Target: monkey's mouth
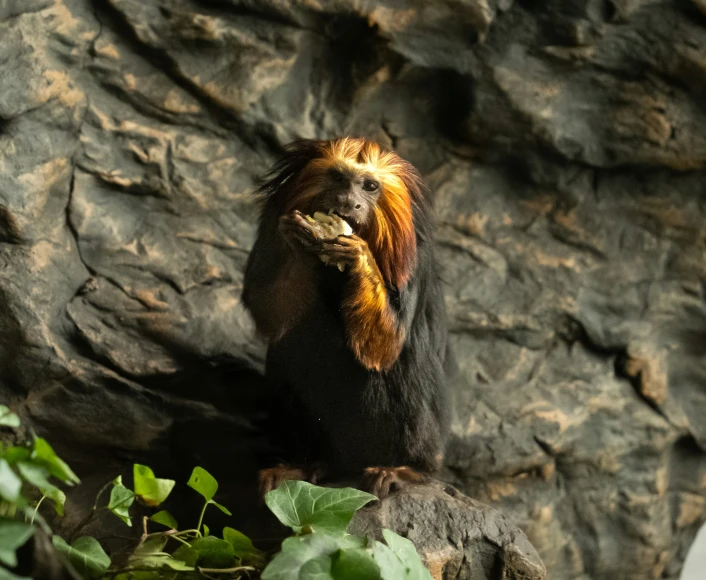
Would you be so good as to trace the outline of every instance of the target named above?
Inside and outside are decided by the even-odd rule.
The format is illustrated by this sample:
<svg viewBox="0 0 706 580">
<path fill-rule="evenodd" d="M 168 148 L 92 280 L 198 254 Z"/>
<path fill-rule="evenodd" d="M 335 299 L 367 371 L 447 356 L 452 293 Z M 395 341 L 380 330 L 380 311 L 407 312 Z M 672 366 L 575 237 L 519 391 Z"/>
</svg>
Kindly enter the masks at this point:
<svg viewBox="0 0 706 580">
<path fill-rule="evenodd" d="M 357 233 L 359 228 L 359 224 L 350 216 L 336 210 L 332 209 L 328 211 L 328 215 L 334 215 L 338 217 L 344 221 L 350 226 L 354 233 Z"/>
</svg>

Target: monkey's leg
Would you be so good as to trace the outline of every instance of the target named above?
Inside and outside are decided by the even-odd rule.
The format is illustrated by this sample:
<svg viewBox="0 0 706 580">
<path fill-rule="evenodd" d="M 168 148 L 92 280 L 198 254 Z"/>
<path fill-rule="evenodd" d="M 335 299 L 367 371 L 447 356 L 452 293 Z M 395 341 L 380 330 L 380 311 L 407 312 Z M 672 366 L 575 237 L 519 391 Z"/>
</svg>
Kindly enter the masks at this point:
<svg viewBox="0 0 706 580">
<path fill-rule="evenodd" d="M 406 466 L 394 467 L 387 467 L 380 466 L 366 468 L 362 480 L 362 489 L 376 495 L 379 499 L 383 499 L 395 491 L 398 491 L 409 485 L 425 483 L 430 480 L 430 476 L 426 474 Z"/>
<path fill-rule="evenodd" d="M 319 463 L 315 463 L 307 466 L 280 464 L 274 467 L 260 470 L 258 476 L 258 480 L 260 492 L 263 496 L 270 491 L 277 488 L 282 481 L 292 480 L 307 481 L 315 485 L 325 474 L 326 470 L 323 464 Z"/>
</svg>

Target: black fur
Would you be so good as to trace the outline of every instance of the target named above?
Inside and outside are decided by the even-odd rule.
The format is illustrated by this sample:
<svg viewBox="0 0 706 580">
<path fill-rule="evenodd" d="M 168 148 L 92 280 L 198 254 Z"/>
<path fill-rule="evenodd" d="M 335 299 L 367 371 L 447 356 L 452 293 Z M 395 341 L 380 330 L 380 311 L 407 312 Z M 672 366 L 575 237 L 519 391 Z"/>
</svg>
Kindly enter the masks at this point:
<svg viewBox="0 0 706 580">
<path fill-rule="evenodd" d="M 390 301 L 406 331 L 406 340 L 399 358 L 388 372 L 369 371 L 360 364 L 348 346 L 341 311 L 342 286 L 348 274 L 320 263 L 313 267 L 318 291 L 316 300 L 303 312 L 294 326 L 267 350 L 266 375 L 278 388 L 278 423 L 288 463 L 324 462 L 333 474 L 358 475 L 367 467 L 406 465 L 425 473 L 435 472 L 444 449 L 449 421 L 447 384 L 454 362 L 449 348 L 444 300 L 434 257 L 429 193 L 424 191 L 425 199 L 415 207 L 415 229 L 417 233 L 417 265 L 413 276 L 404 288 L 390 288 Z M 295 175 L 317 154 L 316 142 L 301 142 L 289 148 L 284 158 L 274 167 L 269 180 L 261 189 L 265 199 L 256 242 L 249 257 L 245 273 L 243 300 L 261 330 L 269 326 L 268 313 L 274 312 L 268 305 L 268 286 L 276 278 L 289 250 L 278 232 L 277 226 L 282 210 L 282 198 L 293 185 Z"/>
</svg>

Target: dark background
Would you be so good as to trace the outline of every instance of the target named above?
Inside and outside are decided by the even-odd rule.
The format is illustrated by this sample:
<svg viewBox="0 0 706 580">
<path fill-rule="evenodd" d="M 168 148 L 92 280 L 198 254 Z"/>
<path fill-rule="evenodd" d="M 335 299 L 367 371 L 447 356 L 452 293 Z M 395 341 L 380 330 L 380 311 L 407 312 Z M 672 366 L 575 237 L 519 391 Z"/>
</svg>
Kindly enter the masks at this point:
<svg viewBox="0 0 706 580">
<path fill-rule="evenodd" d="M 243 267 L 253 240 L 256 211 L 250 194 L 257 179 L 291 138 L 356 134 L 380 140 L 417 165 L 436 194 L 439 252 L 454 343 L 466 385 L 456 389 L 456 414 L 444 477 L 469 495 L 500 509 L 526 532 L 555 580 L 677 578 L 687 548 L 706 513 L 706 6 L 703 0 L 433 0 L 369 2 L 352 0 L 0 0 L 0 397 L 60 450 L 85 482 L 70 497 L 62 527 L 74 523 L 99 487 L 138 459 L 183 482 L 197 462 L 221 479 L 224 499 L 246 532 L 259 508 L 252 496 L 253 465 L 264 447 L 257 426 L 267 392 L 260 379 L 264 351 L 239 300 Z"/>
</svg>

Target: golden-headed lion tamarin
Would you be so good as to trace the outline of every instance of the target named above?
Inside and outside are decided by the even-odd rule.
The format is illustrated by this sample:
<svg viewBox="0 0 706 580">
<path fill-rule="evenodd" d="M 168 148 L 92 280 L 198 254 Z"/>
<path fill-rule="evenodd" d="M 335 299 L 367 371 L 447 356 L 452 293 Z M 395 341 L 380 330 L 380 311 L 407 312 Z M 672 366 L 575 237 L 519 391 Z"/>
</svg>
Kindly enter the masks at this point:
<svg viewBox="0 0 706 580">
<path fill-rule="evenodd" d="M 315 479 L 323 473 L 343 476 L 362 475 L 362 486 L 382 497 L 406 482 L 423 480 L 441 466 L 448 423 L 447 373 L 454 363 L 448 347 L 444 301 L 433 256 L 431 205 L 428 192 L 415 168 L 396 154 L 364 139 L 345 138 L 331 141 L 303 140 L 290 144 L 259 190 L 263 205 L 257 237 L 245 270 L 243 301 L 268 344 L 266 374 L 281 389 L 283 441 L 288 444 L 288 465 L 262 470 L 259 480 L 264 491 L 274 488 L 281 479 Z M 323 239 L 306 216 L 315 212 L 338 215 L 350 225 L 353 235 Z"/>
</svg>

